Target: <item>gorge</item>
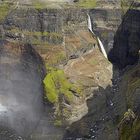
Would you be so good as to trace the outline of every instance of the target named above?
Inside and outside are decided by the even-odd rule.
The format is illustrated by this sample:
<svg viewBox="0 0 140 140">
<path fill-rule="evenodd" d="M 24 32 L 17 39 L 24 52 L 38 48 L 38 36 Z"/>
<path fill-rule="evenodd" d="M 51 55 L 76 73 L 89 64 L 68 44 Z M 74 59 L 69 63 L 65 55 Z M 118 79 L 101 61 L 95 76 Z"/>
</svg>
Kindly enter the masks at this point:
<svg viewBox="0 0 140 140">
<path fill-rule="evenodd" d="M 92 0 L 62 1 L 40 0 L 35 1 L 29 0 L 16 0 L 14 1 L 0 1 L 0 80 L 0 139 L 5 140 L 19 140 L 23 139 L 28 140 L 92 140 L 139 140 L 140 136 L 140 63 L 139 59 L 140 41 L 140 1 L 138 0 L 128 2 L 119 0 L 96 0 L 96 4 Z"/>
</svg>

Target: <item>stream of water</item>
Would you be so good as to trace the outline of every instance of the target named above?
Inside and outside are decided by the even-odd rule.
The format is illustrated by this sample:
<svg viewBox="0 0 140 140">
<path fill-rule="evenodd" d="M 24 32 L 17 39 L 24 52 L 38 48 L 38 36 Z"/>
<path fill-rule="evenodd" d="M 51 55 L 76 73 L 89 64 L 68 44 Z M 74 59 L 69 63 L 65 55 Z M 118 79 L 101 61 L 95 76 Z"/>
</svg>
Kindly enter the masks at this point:
<svg viewBox="0 0 140 140">
<path fill-rule="evenodd" d="M 104 46 L 99 37 L 97 35 L 97 40 L 101 51 L 103 54 L 105 58 L 107 58 L 107 54 L 105 50 Z M 92 25 L 91 18 L 89 14 L 87 14 L 88 18 L 88 28 L 93 35 L 94 36 L 96 36 L 94 32 L 93 33 Z"/>
</svg>

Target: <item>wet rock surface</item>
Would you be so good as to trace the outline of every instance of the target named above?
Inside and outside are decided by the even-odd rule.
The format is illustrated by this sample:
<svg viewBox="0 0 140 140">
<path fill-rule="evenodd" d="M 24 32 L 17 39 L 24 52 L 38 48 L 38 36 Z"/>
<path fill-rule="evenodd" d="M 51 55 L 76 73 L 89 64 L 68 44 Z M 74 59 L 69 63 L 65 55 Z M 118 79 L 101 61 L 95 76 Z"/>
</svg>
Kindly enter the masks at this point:
<svg viewBox="0 0 140 140">
<path fill-rule="evenodd" d="M 0 57 L 0 86 L 0 125 L 1 123 L 0 132 L 0 137 L 3 140 L 9 140 L 8 138 L 15 140 L 20 140 L 22 136 L 27 139 L 28 138 L 32 139 L 33 138 L 35 139 L 36 137 L 40 139 L 40 135 L 45 137 L 47 139 L 53 136 L 54 132 L 59 133 L 59 138 L 60 138 L 62 131 L 56 128 L 53 124 L 50 113 L 50 107 L 44 105 L 43 100 L 43 94 L 42 79 L 44 76 L 45 72 L 42 59 L 41 58 L 30 45 L 23 45 L 16 43 L 12 43 L 5 41 L 1 42 Z M 44 113 L 46 108 L 46 114 Z"/>
<path fill-rule="evenodd" d="M 43 111 L 42 96 L 42 92 L 41 79 L 43 75 L 39 72 L 39 68 L 37 65 L 38 61 L 39 62 L 41 66 L 41 60 L 30 50 L 24 46 L 20 46 L 12 45 L 7 43 L 3 45 L 1 45 L 0 62 L 1 67 L 0 68 L 0 107 L 0 124 L 11 128 L 17 131 L 19 134 L 28 136 L 33 130 L 40 119 L 41 115 Z M 34 81 L 36 82 L 32 82 L 32 80 Z"/>
</svg>

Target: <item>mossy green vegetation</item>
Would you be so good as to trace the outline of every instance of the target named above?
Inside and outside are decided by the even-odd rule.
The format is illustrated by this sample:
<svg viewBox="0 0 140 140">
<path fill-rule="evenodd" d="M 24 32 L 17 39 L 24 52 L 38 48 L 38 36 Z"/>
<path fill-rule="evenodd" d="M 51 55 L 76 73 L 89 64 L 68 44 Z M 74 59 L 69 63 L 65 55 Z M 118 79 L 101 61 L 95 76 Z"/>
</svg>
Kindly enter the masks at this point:
<svg viewBox="0 0 140 140">
<path fill-rule="evenodd" d="M 41 32 L 33 31 L 35 32 L 31 31 L 33 32 L 26 30 L 21 30 L 18 28 L 14 27 L 14 28 L 9 30 L 10 33 L 12 33 L 16 34 L 14 33 L 23 34 L 27 36 L 41 36 L 43 34 Z M 43 33 L 46 35 L 47 34 L 48 36 L 48 32 L 46 33 L 47 32 Z"/>
<path fill-rule="evenodd" d="M 0 3 L 0 21 L 3 21 L 7 15 L 10 9 L 11 5 L 10 3 L 2 2 L 4 3 Z"/>
<path fill-rule="evenodd" d="M 47 8 L 46 7 L 46 3 L 38 0 L 33 0 L 32 3 L 34 8 L 38 10 L 43 9 Z"/>
<path fill-rule="evenodd" d="M 73 98 L 73 92 L 79 93 L 80 95 L 81 91 L 80 88 L 76 87 L 74 84 L 70 83 L 65 75 L 63 70 L 58 69 L 54 68 L 49 68 L 48 71 L 48 73 L 45 78 L 43 82 L 44 84 L 46 93 L 45 96 L 51 103 L 59 103 L 59 99 L 60 95 L 62 98 L 62 96 L 69 102 L 71 102 Z"/>
<path fill-rule="evenodd" d="M 35 31 L 21 30 L 19 28 L 15 28 L 14 26 L 14 28 L 9 30 L 9 32 L 14 33 L 23 33 L 24 35 L 33 36 L 44 36 L 52 38 L 57 38 L 60 39 L 58 38 L 62 39 L 62 35 L 60 33 L 54 32 L 43 32 Z"/>
<path fill-rule="evenodd" d="M 125 14 L 129 9 L 133 9 L 134 8 L 135 10 L 135 7 L 133 7 L 134 0 L 128 0 L 130 1 L 126 0 L 121 0 L 121 2 L 122 14 L 125 15 Z M 139 0 L 137 0 L 137 1 L 138 1 Z"/>
<path fill-rule="evenodd" d="M 136 90 L 136 89 L 140 87 L 140 78 L 139 71 L 140 69 L 138 64 L 137 66 L 136 66 L 125 73 L 124 78 L 123 76 L 123 81 L 125 81 L 125 85 L 122 86 L 126 87 L 124 90 L 124 92 L 126 95 L 127 102 L 127 106 L 128 108 L 132 108 L 134 105 L 134 94 Z"/>
<path fill-rule="evenodd" d="M 47 64 L 51 66 L 54 65 L 60 64 L 66 60 L 66 55 L 64 51 L 60 51 L 56 52 L 53 56 L 52 54 L 52 57 L 51 57 L 47 60 L 46 61 Z"/>
<path fill-rule="evenodd" d="M 28 39 L 33 38 L 29 41 L 34 45 L 40 45 L 49 43 L 54 44 L 61 44 L 63 40 L 63 38 L 62 34 L 55 32 L 43 32 L 35 31 L 21 30 L 18 28 L 14 28 L 7 31 L 12 34 L 18 34 L 19 36 L 23 35 L 26 36 L 24 37 Z M 46 41 L 42 41 L 41 39 L 42 37 L 45 38 Z"/>
<path fill-rule="evenodd" d="M 127 91 L 127 99 L 128 107 L 132 107 L 133 105 L 133 99 L 132 101 L 133 97 L 133 96 L 132 92 L 133 94 L 138 87 L 139 89 L 140 83 L 140 79 L 138 77 L 133 79 L 135 80 L 133 82 L 131 81 L 133 83 L 130 83 Z"/>
<path fill-rule="evenodd" d="M 72 106 L 70 105 L 74 103 L 75 94 L 82 96 L 82 91 L 80 87 L 81 86 L 77 86 L 70 82 L 68 78 L 66 76 L 63 70 L 52 67 L 49 67 L 47 64 L 47 72 L 48 72 L 46 76 L 43 81 L 45 90 L 45 99 L 46 99 L 51 103 L 53 104 L 55 109 L 54 112 L 55 118 L 54 125 L 56 126 L 60 126 L 64 124 L 65 120 L 71 116 L 71 112 L 67 106 Z"/>
<path fill-rule="evenodd" d="M 120 129 L 119 127 L 120 133 L 120 139 L 118 140 L 135 140 L 135 138 L 139 135 L 140 131 L 140 118 L 139 117 L 135 117 L 137 118 L 133 120 L 130 119 L 129 121 L 127 120 L 126 122 L 126 120 L 122 123 Z M 128 113 L 127 114 L 128 116 Z"/>
<path fill-rule="evenodd" d="M 127 0 L 121 0 L 121 6 L 123 15 L 126 13 L 129 8 L 130 5 L 129 4 Z"/>
<path fill-rule="evenodd" d="M 54 125 L 57 126 L 62 126 L 62 121 L 60 120 L 55 120 Z"/>
<path fill-rule="evenodd" d="M 96 7 L 96 0 L 79 0 L 78 4 L 77 2 L 78 6 L 85 8 L 90 8 L 88 9 Z"/>
<path fill-rule="evenodd" d="M 139 89 L 140 85 L 140 69 L 139 64 L 135 65 L 134 65 L 131 67 L 124 73 L 122 81 L 124 81 L 122 85 L 120 85 L 124 88 L 122 92 L 124 95 L 125 93 L 126 100 L 128 111 L 124 113 L 124 115 L 119 124 L 120 139 L 118 140 L 136 140 L 140 134 L 140 120 L 139 111 L 138 109 L 136 110 L 137 107 L 136 103 L 137 93 L 137 89 Z M 133 108 L 135 110 L 137 111 L 135 112 L 133 112 Z"/>
</svg>

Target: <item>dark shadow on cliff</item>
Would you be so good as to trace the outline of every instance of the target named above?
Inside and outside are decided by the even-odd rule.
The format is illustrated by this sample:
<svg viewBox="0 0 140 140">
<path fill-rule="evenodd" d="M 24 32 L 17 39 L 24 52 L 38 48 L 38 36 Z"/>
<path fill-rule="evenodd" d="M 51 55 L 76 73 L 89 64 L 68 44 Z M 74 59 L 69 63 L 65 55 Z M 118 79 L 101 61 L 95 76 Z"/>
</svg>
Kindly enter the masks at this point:
<svg viewBox="0 0 140 140">
<path fill-rule="evenodd" d="M 131 9 L 127 11 L 123 18 L 122 22 L 117 31 L 114 37 L 114 42 L 113 49 L 109 52 L 108 57 L 111 62 L 115 65 L 117 65 L 120 69 L 124 68 L 128 65 L 132 65 L 138 62 L 139 57 L 140 43 L 140 10 Z"/>
<path fill-rule="evenodd" d="M 115 126 L 118 122 L 119 116 L 121 114 L 121 110 L 117 115 L 115 111 L 114 111 L 116 108 L 116 103 L 112 102 L 112 98 L 113 98 L 115 93 L 112 92 L 112 88 L 113 87 L 109 86 L 105 89 L 101 87 L 96 91 L 94 91 L 94 93 L 93 98 L 87 101 L 88 106 L 89 110 L 88 114 L 82 118 L 82 119 L 77 122 L 73 123 L 69 129 L 67 130 L 63 139 L 64 140 L 76 140 L 76 138 L 80 138 L 84 140 L 88 140 L 95 139 L 102 140 L 105 135 L 106 139 L 109 139 L 109 135 L 112 134 L 112 140 L 113 138 L 115 139 L 117 138 L 116 134 L 116 130 Z M 124 100 L 122 97 L 120 101 L 124 102 L 122 101 Z"/>
<path fill-rule="evenodd" d="M 1 126 L 8 127 L 10 131 L 11 130 L 12 130 L 16 131 L 19 135 L 27 137 L 28 136 L 32 133 L 38 124 L 42 115 L 44 112 L 44 108 L 42 100 L 43 98 L 43 93 L 42 80 L 44 75 L 44 71 L 43 67 L 44 65 L 42 59 L 32 46 L 28 44 L 22 45 L 23 44 L 14 43 L 6 41 L 2 41 L 0 45 L 0 99 L 0 133 L 8 133 L 5 135 L 10 135 L 11 132 L 6 132 Z M 2 139 L 0 134 L 0 139 L 1 139 L 5 140 L 3 136 Z M 12 140 L 12 135 L 11 138 Z"/>
</svg>

